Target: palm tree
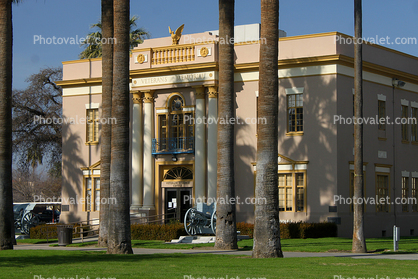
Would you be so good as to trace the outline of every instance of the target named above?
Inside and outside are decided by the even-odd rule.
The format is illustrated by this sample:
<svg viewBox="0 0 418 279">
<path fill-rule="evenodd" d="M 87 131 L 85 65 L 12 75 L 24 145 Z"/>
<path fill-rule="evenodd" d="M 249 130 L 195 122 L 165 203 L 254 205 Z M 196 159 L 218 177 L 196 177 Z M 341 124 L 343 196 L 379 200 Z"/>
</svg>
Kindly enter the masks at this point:
<svg viewBox="0 0 418 279">
<path fill-rule="evenodd" d="M 103 53 L 102 60 L 102 119 L 111 119 L 112 99 L 113 73 L 113 44 L 104 44 L 102 48 Z M 110 184 L 111 143 L 111 124 L 104 122 L 101 128 L 101 169 L 100 178 L 101 198 L 105 200 L 109 198 Z M 104 38 L 113 38 L 113 0 L 101 0 L 102 9 L 102 29 Z M 109 207 L 108 203 L 102 203 L 100 206 L 100 226 L 98 244 L 102 247 L 107 247 L 109 220 Z"/>
<path fill-rule="evenodd" d="M 102 34 L 104 22 L 102 20 L 97 23 L 92 25 L 91 28 L 97 28 L 100 30 L 98 31 L 87 34 L 87 39 L 80 45 L 86 47 L 79 55 L 79 59 L 89 59 L 93 58 L 102 57 L 102 40 L 104 38 L 108 38 L 112 39 L 112 37 L 106 37 Z M 141 28 L 136 28 L 137 26 L 136 21 L 140 18 L 136 16 L 132 16 L 130 20 L 130 49 L 132 49 L 142 43 L 143 43 L 144 39 L 150 37 L 150 35 L 145 29 Z M 112 41 L 106 40 L 108 42 Z"/>
<path fill-rule="evenodd" d="M 216 239 L 215 247 L 219 249 L 237 249 L 236 220 L 236 209 L 235 204 L 227 201 L 228 198 L 235 197 L 234 162 L 234 128 L 233 124 L 219 124 L 217 139 L 218 143 L 217 158 L 217 199 L 226 201 L 217 203 Z M 221 43 L 219 45 L 219 97 L 218 114 L 221 119 L 231 119 L 234 115 L 235 96 L 234 83 L 234 44 L 233 40 L 234 36 L 234 0 L 219 0 L 219 39 Z"/>
<path fill-rule="evenodd" d="M 255 193 L 257 201 L 265 201 L 256 203 L 255 210 L 254 240 L 252 257 L 257 258 L 262 258 L 283 257 L 280 240 L 280 227 L 278 205 L 278 179 L 277 166 L 278 144 L 278 45 L 279 35 L 278 31 L 279 15 L 279 0 L 261 0 L 261 38 L 265 38 L 266 43 L 260 45 L 259 88 L 259 94 L 258 107 L 259 117 L 267 120 L 265 124 L 259 124 L 257 133 L 258 137 L 257 143 L 256 188 Z"/>
<path fill-rule="evenodd" d="M 129 118 L 130 114 L 129 106 L 130 102 L 129 97 L 129 24 L 130 0 L 119 0 L 114 2 L 114 35 L 118 42 L 113 47 L 113 59 L 114 63 L 113 74 L 112 113 L 112 118 L 116 118 L 116 123 L 112 125 L 111 140 L 110 190 L 110 198 L 117 201 L 115 204 L 109 204 L 109 217 L 108 246 L 107 253 L 112 254 L 132 254 L 130 223 L 129 171 Z"/>
<path fill-rule="evenodd" d="M 13 245 L 15 241 L 14 234 L 13 196 L 12 191 L 12 50 L 13 46 L 12 11 L 12 2 L 16 3 L 20 1 L 2 0 L 0 3 L 0 250 L 13 249 Z"/>
<path fill-rule="evenodd" d="M 354 103 L 354 110 L 355 118 L 358 119 L 363 118 L 363 105 L 362 54 L 362 46 L 361 42 L 362 34 L 362 0 L 354 0 L 355 12 L 355 39 L 357 43 L 354 46 L 354 86 L 355 90 Z M 363 125 L 358 122 L 354 124 L 354 196 L 359 200 L 364 198 L 363 158 Z M 364 234 L 364 203 L 354 203 L 353 208 L 354 213 L 353 228 L 353 236 L 352 251 L 356 253 L 365 253 L 367 252 Z"/>
</svg>

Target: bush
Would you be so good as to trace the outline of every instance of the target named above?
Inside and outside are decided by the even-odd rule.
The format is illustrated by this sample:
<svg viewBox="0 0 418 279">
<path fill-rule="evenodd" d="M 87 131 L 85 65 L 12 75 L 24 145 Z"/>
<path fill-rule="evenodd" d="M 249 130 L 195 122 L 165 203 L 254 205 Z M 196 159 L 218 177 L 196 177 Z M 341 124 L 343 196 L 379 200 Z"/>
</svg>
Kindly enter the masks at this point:
<svg viewBox="0 0 418 279">
<path fill-rule="evenodd" d="M 337 237 L 337 225 L 334 223 L 323 222 L 321 223 L 308 223 L 298 222 L 296 223 L 280 223 L 280 235 L 281 239 L 302 238 L 314 238 L 333 237 Z M 237 224 L 237 230 L 241 232 L 241 235 L 249 235 L 250 238 L 253 238 L 254 225 L 249 223 L 241 222 Z"/>
<path fill-rule="evenodd" d="M 169 241 L 173 239 L 177 239 L 181 236 L 186 234 L 183 223 L 176 223 L 172 224 L 161 225 L 157 224 L 131 224 L 131 240 L 160 240 Z"/>
<path fill-rule="evenodd" d="M 236 224 L 237 228 L 237 231 L 240 231 L 240 235 L 247 235 L 251 238 L 253 238 L 253 236 L 254 224 L 242 222 L 240 222 Z"/>
<path fill-rule="evenodd" d="M 30 238 L 33 239 L 56 239 L 58 238 L 56 226 L 59 224 L 41 224 L 43 225 L 39 225 L 30 229 Z"/>
<path fill-rule="evenodd" d="M 55 224 L 42 224 L 37 226 L 30 229 L 30 238 L 33 239 L 49 239 L 58 238 L 57 230 L 57 226 L 62 225 L 66 225 L 61 223 L 57 223 Z M 88 225 L 83 225 L 83 230 L 86 231 L 91 230 L 91 227 Z M 73 238 L 76 238 L 81 237 L 81 233 L 76 233 L 78 234 L 73 234 Z M 75 227 L 79 228 L 81 224 L 72 224 L 74 228 Z M 82 234 L 86 237 L 89 233 L 87 232 Z"/>
</svg>

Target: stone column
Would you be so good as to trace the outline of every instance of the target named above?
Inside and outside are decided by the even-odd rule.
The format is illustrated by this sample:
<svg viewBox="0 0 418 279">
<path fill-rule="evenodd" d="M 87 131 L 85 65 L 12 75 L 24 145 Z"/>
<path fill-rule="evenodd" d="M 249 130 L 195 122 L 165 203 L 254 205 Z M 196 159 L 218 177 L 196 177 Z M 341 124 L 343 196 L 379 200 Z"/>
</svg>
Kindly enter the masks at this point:
<svg viewBox="0 0 418 279">
<path fill-rule="evenodd" d="M 205 88 L 202 86 L 196 86 L 195 89 L 196 102 L 195 119 L 195 183 L 194 187 L 195 191 L 195 199 L 199 199 L 204 202 L 206 197 L 206 156 L 206 129 L 204 120 L 206 115 L 205 94 Z"/>
<path fill-rule="evenodd" d="M 142 178 L 143 160 L 143 117 L 142 96 L 141 92 L 138 91 L 132 94 L 133 105 L 132 122 L 132 188 L 132 196 L 131 211 L 136 212 L 142 207 L 143 203 L 143 182 Z"/>
<path fill-rule="evenodd" d="M 207 155 L 208 153 L 207 162 L 207 176 L 208 194 L 208 198 L 216 199 L 217 195 L 217 125 L 215 121 L 218 116 L 218 94 L 216 86 L 209 86 L 208 89 L 208 134 L 207 138 L 208 146 Z"/>
<path fill-rule="evenodd" d="M 143 91 L 144 95 L 143 101 L 144 101 L 143 107 L 144 113 L 143 150 L 143 184 L 144 188 L 143 199 L 143 209 L 155 210 L 154 199 L 154 193 L 155 189 L 154 180 L 154 159 L 152 155 L 152 141 L 154 133 L 154 91 Z"/>
</svg>

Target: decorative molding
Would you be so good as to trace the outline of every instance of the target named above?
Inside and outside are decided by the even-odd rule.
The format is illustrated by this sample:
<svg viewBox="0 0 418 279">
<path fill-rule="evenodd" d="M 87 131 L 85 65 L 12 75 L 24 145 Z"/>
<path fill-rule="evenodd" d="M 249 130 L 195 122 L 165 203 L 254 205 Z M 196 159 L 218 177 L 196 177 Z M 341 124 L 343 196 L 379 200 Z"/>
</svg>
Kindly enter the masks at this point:
<svg viewBox="0 0 418 279">
<path fill-rule="evenodd" d="M 170 111 L 166 108 L 162 109 L 156 109 L 156 114 L 168 113 Z"/>
<path fill-rule="evenodd" d="M 132 99 L 134 104 L 141 104 L 142 102 L 142 95 L 140 91 L 136 91 L 135 93 L 132 93 Z"/>
<path fill-rule="evenodd" d="M 156 91 L 151 91 L 152 90 L 148 91 L 143 91 L 144 95 L 143 99 L 144 103 L 153 103 L 154 101 L 154 92 Z"/>
<path fill-rule="evenodd" d="M 139 54 L 136 59 L 136 63 L 142 64 L 148 62 L 148 56 L 147 54 L 143 55 L 145 54 Z"/>
<path fill-rule="evenodd" d="M 376 166 L 375 168 L 375 172 L 388 173 L 390 173 L 390 168 L 386 167 L 380 167 Z"/>
<path fill-rule="evenodd" d="M 183 83 L 201 82 L 208 81 L 213 81 L 217 79 L 217 73 L 214 71 L 208 71 L 206 72 L 194 72 L 182 74 L 161 75 L 161 76 L 148 77 L 134 78 L 133 83 L 135 88 L 143 86 L 152 86 L 169 85 Z"/>
<path fill-rule="evenodd" d="M 216 98 L 218 97 L 217 86 L 209 86 L 208 89 L 208 97 L 211 98 Z"/>
<path fill-rule="evenodd" d="M 193 86 L 194 90 L 195 88 L 195 93 L 196 99 L 205 99 L 205 91 L 203 86 Z"/>
<path fill-rule="evenodd" d="M 287 88 L 285 89 L 286 93 L 286 95 L 291 94 L 299 94 L 304 92 L 304 87 L 293 87 L 291 88 Z"/>
<path fill-rule="evenodd" d="M 410 176 L 410 172 L 406 171 L 402 171 L 401 174 L 402 172 L 402 177 L 409 177 Z"/>
<path fill-rule="evenodd" d="M 210 48 L 206 47 L 202 47 L 201 49 L 200 47 L 199 54 L 198 56 L 205 57 L 210 56 L 211 54 L 211 48 L 209 47 Z"/>
<path fill-rule="evenodd" d="M 386 101 L 386 95 L 382 94 L 377 94 L 378 100 L 381 101 Z"/>
<path fill-rule="evenodd" d="M 195 107 L 183 107 L 183 112 L 188 112 L 195 111 Z"/>
<path fill-rule="evenodd" d="M 378 158 L 386 159 L 387 157 L 387 152 L 385 151 L 380 151 L 379 149 L 378 154 Z"/>
<path fill-rule="evenodd" d="M 401 99 L 401 105 L 404 106 L 409 106 L 409 101 L 405 99 Z"/>
<path fill-rule="evenodd" d="M 85 108 L 88 109 L 98 109 L 100 107 L 100 103 L 91 103 L 89 104 L 85 104 Z"/>
<path fill-rule="evenodd" d="M 167 28 L 169 28 L 169 32 L 171 36 L 172 40 L 172 45 L 178 45 L 179 43 L 179 41 L 182 35 L 182 32 L 184 28 L 184 24 L 181 25 L 181 26 L 177 28 L 175 32 L 171 30 L 170 26 Z"/>
</svg>

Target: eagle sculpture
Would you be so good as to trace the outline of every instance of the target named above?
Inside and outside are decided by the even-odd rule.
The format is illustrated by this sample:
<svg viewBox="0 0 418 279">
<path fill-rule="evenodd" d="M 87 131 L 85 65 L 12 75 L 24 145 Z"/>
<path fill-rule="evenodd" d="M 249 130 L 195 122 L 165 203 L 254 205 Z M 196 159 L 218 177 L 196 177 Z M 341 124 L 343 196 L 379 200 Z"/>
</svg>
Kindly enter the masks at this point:
<svg viewBox="0 0 418 279">
<path fill-rule="evenodd" d="M 172 45 L 178 45 L 179 40 L 180 40 L 182 34 L 181 34 L 184 28 L 184 24 L 179 27 L 178 27 L 176 31 L 174 33 L 171 29 L 169 25 L 168 29 L 169 27 L 169 32 L 171 35 L 172 41 Z"/>
</svg>

